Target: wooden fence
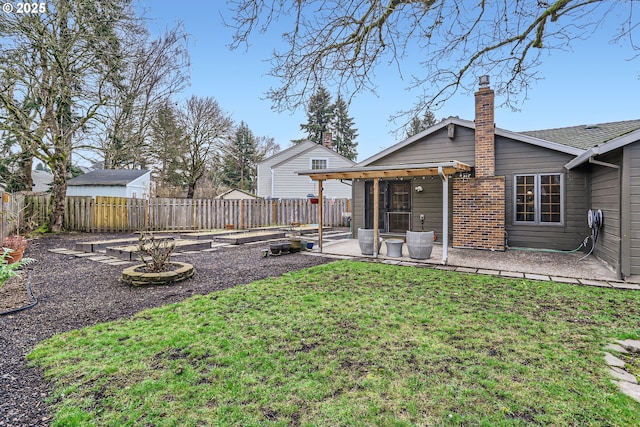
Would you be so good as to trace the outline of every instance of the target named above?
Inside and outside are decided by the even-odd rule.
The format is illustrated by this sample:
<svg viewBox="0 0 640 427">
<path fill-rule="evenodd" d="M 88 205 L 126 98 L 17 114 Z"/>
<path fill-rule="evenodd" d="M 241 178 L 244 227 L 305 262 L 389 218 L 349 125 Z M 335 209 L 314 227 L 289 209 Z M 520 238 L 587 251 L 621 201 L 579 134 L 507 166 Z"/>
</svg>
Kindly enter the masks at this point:
<svg viewBox="0 0 640 427">
<path fill-rule="evenodd" d="M 148 200 L 113 197 L 66 197 L 63 228 L 68 231 L 103 232 L 126 232 L 142 230 L 205 230 L 225 228 L 232 224 L 237 230 L 275 225 L 288 225 L 292 223 L 313 224 L 318 223 L 318 204 L 312 204 L 309 199 L 250 200 L 192 199 L 156 198 Z M 50 196 L 20 196 L 20 204 L 25 216 L 35 224 L 40 225 L 48 222 L 47 211 Z M 323 226 L 338 226 L 346 224 L 346 214 L 351 211 L 350 199 L 325 199 L 323 206 Z"/>
</svg>

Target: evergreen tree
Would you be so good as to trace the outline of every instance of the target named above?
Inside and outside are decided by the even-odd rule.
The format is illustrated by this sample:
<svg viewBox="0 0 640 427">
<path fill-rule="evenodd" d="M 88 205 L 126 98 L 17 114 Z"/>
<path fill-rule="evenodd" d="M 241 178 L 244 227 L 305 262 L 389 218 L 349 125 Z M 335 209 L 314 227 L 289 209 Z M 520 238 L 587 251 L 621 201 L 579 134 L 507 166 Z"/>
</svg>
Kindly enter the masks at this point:
<svg viewBox="0 0 640 427">
<path fill-rule="evenodd" d="M 407 124 L 406 131 L 406 137 L 408 138 L 421 132 L 436 124 L 436 119 L 434 113 L 427 109 L 422 119 L 416 116 Z"/>
<path fill-rule="evenodd" d="M 358 136 L 357 131 L 354 127 L 354 123 L 353 118 L 349 117 L 347 105 L 343 98 L 339 95 L 332 109 L 333 113 L 331 121 L 331 129 L 333 137 L 333 149 L 338 153 L 351 160 L 355 160 L 357 156 L 357 143 L 354 139 Z"/>
<path fill-rule="evenodd" d="M 223 147 L 222 170 L 222 183 L 231 187 L 253 192 L 255 189 L 255 181 L 257 173 L 258 142 L 246 123 L 242 121 L 238 126 L 233 136 L 228 143 Z"/>
<path fill-rule="evenodd" d="M 324 133 L 328 131 L 333 114 L 333 107 L 331 104 L 331 96 L 323 86 L 320 86 L 316 92 L 310 97 L 307 113 L 308 122 L 301 125 L 301 129 L 307 132 L 307 139 L 318 144 L 322 144 L 322 138 Z"/>
</svg>

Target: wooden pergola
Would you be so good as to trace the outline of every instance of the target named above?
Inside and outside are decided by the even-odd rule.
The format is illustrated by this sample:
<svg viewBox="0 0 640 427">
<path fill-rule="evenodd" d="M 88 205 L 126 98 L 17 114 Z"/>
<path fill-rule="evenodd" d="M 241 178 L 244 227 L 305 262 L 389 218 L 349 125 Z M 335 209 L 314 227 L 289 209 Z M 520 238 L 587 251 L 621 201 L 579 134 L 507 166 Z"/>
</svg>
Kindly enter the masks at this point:
<svg viewBox="0 0 640 427">
<path fill-rule="evenodd" d="M 322 169 L 298 171 L 298 175 L 308 176 L 313 180 L 318 182 L 318 200 L 323 201 L 323 182 L 330 179 L 341 180 L 368 179 L 373 180 L 373 215 L 374 237 L 374 257 L 378 256 L 379 228 L 379 183 L 380 179 L 435 176 L 440 176 L 443 186 L 442 194 L 443 212 L 442 236 L 443 254 L 442 262 L 446 265 L 448 254 L 448 180 L 449 176 L 459 172 L 471 172 L 472 166 L 458 161 L 448 161 L 446 162 L 381 166 L 352 167 L 339 169 Z M 319 237 L 319 251 L 323 251 L 323 211 L 322 202 L 320 202 L 318 211 Z"/>
</svg>

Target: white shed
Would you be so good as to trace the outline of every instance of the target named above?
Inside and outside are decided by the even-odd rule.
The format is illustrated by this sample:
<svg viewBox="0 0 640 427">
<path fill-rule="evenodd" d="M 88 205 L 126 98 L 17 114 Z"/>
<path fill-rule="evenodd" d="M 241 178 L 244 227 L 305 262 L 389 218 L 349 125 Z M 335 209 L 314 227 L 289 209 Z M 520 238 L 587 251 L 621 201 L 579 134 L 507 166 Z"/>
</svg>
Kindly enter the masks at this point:
<svg viewBox="0 0 640 427">
<path fill-rule="evenodd" d="M 115 197 L 138 198 L 148 198 L 150 190 L 151 174 L 150 170 L 123 170 L 101 169 L 99 170 L 94 170 L 69 180 L 67 184 L 67 196 L 89 196 L 93 197 L 100 196 Z"/>
</svg>

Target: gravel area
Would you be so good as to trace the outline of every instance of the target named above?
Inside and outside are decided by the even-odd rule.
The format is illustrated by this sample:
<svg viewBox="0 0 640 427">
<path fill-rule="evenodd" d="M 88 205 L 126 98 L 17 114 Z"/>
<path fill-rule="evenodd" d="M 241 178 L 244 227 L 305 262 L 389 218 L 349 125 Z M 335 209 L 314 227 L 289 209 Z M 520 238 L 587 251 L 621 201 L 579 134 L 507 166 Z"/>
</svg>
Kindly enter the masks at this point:
<svg viewBox="0 0 640 427">
<path fill-rule="evenodd" d="M 261 250 L 267 247 L 267 243 L 242 246 L 224 247 L 216 251 L 180 255 L 176 260 L 190 262 L 197 271 L 192 279 L 170 286 L 135 288 L 118 282 L 123 266 L 113 266 L 69 255 L 51 253 L 48 249 L 59 248 L 73 249 L 75 242 L 127 237 L 132 235 L 78 234 L 67 234 L 31 240 L 25 255 L 39 261 L 29 267 L 32 291 L 39 303 L 29 309 L 0 316 L 0 426 L 48 426 L 52 414 L 45 400 L 51 391 L 40 370 L 27 366 L 25 356 L 37 343 L 58 333 L 129 316 L 144 309 L 180 301 L 193 295 L 209 293 L 267 277 L 328 262 L 326 258 L 305 256 L 301 254 L 262 258 Z M 0 312 L 27 302 L 25 285 L 16 280 L 0 289 Z"/>
</svg>

